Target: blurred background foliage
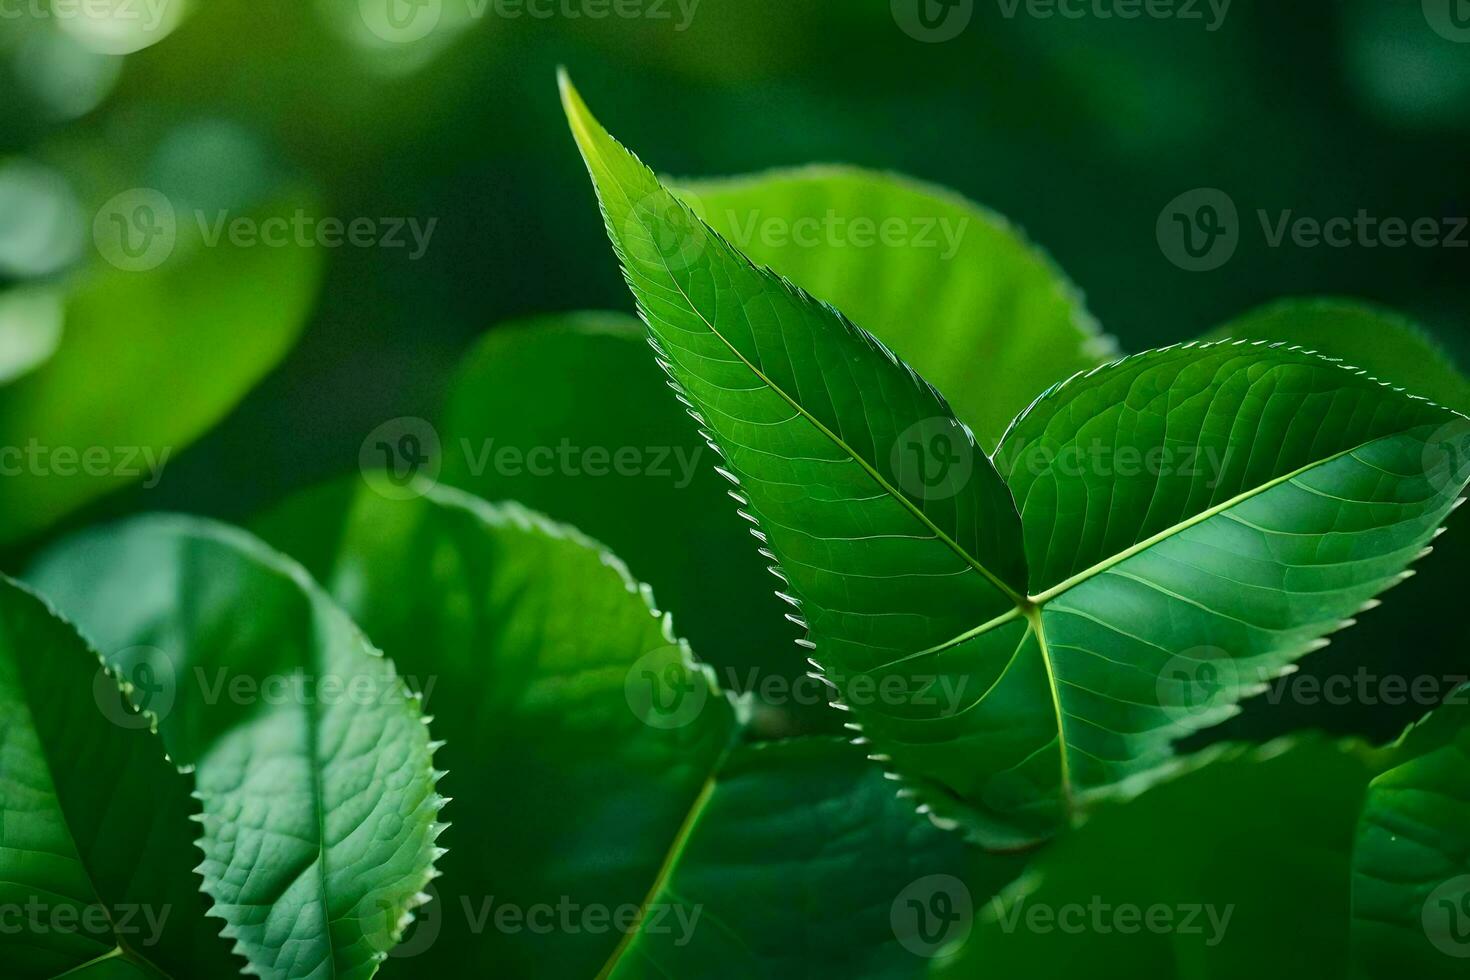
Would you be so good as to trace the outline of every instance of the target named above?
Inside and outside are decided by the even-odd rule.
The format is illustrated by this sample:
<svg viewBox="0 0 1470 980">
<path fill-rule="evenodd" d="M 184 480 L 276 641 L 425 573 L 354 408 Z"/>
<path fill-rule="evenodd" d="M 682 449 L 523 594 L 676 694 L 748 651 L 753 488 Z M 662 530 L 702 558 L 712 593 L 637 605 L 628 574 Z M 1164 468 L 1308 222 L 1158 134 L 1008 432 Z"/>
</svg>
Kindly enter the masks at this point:
<svg viewBox="0 0 1470 980">
<path fill-rule="evenodd" d="M 19 385 L 66 349 L 76 313 L 112 310 L 136 343 L 114 342 L 71 373 L 63 401 L 109 416 L 152 400 L 155 415 L 192 420 L 163 432 L 210 431 L 170 461 L 157 487 L 134 486 L 73 512 L 61 529 L 137 510 L 181 509 L 243 522 L 292 491 L 356 469 L 364 436 L 398 416 L 437 418 L 459 362 L 488 328 L 509 319 L 562 310 L 631 308 L 554 93 L 554 66 L 565 63 L 619 135 L 661 172 L 704 178 L 819 161 L 898 171 L 952 188 L 1019 224 L 1085 292 L 1089 310 L 1127 351 L 1196 337 L 1264 302 L 1287 295 L 1348 295 L 1391 306 L 1427 327 L 1463 368 L 1470 360 L 1470 250 L 1443 248 L 1270 248 L 1254 215 L 1452 217 L 1470 212 L 1470 48 L 1428 28 L 1420 0 L 1320 0 L 1288 4 L 1236 1 L 1217 31 L 1196 20 L 1036 19 L 996 2 L 977 2 L 973 22 L 956 40 L 925 44 L 899 30 L 886 0 L 705 0 L 667 4 L 668 19 L 469 16 L 467 0 L 444 0 L 438 28 L 413 43 L 389 44 L 373 33 L 357 0 L 171 0 L 157 29 L 139 35 L 126 23 L 22 14 L 0 20 L 0 292 L 0 379 Z M 182 313 L 122 285 L 110 294 L 90 228 L 104 201 L 142 185 L 192 208 L 258 211 L 306 200 L 319 215 L 437 220 L 427 252 L 347 247 L 185 270 L 163 296 L 206 297 Z M 1377 671 L 1451 672 L 1464 661 L 1470 630 L 1456 614 L 1470 543 L 1441 550 L 1377 612 L 1305 666 L 1363 664 Z M 1211 273 L 1183 272 L 1160 252 L 1154 225 L 1165 203 L 1198 186 L 1224 189 L 1239 206 L 1245 231 L 1234 259 Z M 1256 701 L 1230 731 L 1260 737 L 1306 724 L 1385 737 L 1423 711 L 1419 706 L 1271 705 Z M 224 344 L 233 369 L 207 405 L 187 382 L 200 335 Z M 246 394 L 261 371 L 241 362 L 300 332 L 295 348 Z M 27 531 L 0 554 L 11 572 L 43 537 Z M 117 395 L 116 372 L 166 369 Z"/>
</svg>

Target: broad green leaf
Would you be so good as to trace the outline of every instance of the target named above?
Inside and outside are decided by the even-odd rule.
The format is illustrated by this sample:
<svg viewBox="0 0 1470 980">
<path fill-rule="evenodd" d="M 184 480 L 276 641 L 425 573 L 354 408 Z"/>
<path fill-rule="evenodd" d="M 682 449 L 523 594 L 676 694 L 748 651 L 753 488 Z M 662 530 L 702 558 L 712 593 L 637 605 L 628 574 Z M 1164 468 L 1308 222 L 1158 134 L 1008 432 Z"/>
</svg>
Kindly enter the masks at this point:
<svg viewBox="0 0 1470 980">
<path fill-rule="evenodd" d="M 784 607 L 774 594 L 777 583 L 751 546 L 747 524 L 732 515 L 726 484 L 712 469 L 715 456 L 665 389 L 664 377 L 650 356 L 642 326 L 631 315 L 573 312 L 500 325 L 489 332 L 466 360 L 454 382 L 438 429 L 444 456 L 440 480 L 490 500 L 513 499 L 585 531 L 626 561 L 634 575 L 651 585 L 665 607 L 678 611 L 680 628 L 728 689 L 744 686 L 751 670 L 798 679 L 804 666 L 789 655 L 795 629 L 781 618 Z M 820 723 L 830 720 L 824 697 L 807 705 L 782 705 Z"/>
<path fill-rule="evenodd" d="M 640 929 L 631 934 L 604 975 L 629 980 L 653 976 L 694 977 L 914 977 L 924 974 L 928 959 L 962 938 L 970 927 L 973 904 L 988 897 L 999 868 L 1020 870 L 1016 862 L 992 858 L 975 893 L 963 881 L 967 857 L 958 838 L 932 827 L 896 796 L 880 771 L 840 739 L 817 736 L 737 747 L 716 775 L 708 795 L 651 894 L 651 905 L 702 909 L 707 921 L 691 943 L 671 930 Z"/>
<path fill-rule="evenodd" d="M 1205 335 L 1204 340 L 1246 339 L 1282 342 L 1323 353 L 1462 413 L 1470 411 L 1470 382 L 1425 330 L 1406 317 L 1386 309 L 1346 298 L 1284 299 L 1250 311 Z"/>
<path fill-rule="evenodd" d="M 1464 896 L 1470 877 L 1470 715 L 1463 687 L 1394 746 L 1378 750 L 1315 738 L 1203 752 L 1185 773 L 1123 806 L 1100 813 L 1037 857 L 1025 875 L 979 911 L 970 941 L 940 964 L 936 976 L 954 978 L 1035 973 L 1052 976 L 1081 961 L 1100 977 L 1229 978 L 1244 976 L 1289 980 L 1464 976 L 1470 941 Z"/>
<path fill-rule="evenodd" d="M 1405 735 L 1390 753 L 1393 766 L 1372 781 L 1358 828 L 1353 858 L 1353 948 L 1355 967 L 1364 977 L 1379 980 L 1408 976 L 1429 980 L 1465 976 L 1470 964 L 1470 707 L 1470 687 L 1462 687 L 1443 705 Z"/>
<path fill-rule="evenodd" d="M 825 737 L 741 747 L 739 715 L 617 559 L 576 532 L 511 504 L 491 505 L 441 486 L 407 501 L 341 484 L 294 499 L 262 522 L 271 540 L 307 556 L 372 636 L 398 661 L 434 684 L 424 697 L 447 741 L 441 755 L 460 824 L 476 830 L 453 840 L 452 860 L 420 927 L 394 954 L 405 976 L 445 970 L 555 976 L 915 976 L 924 961 L 903 945 L 889 920 L 899 893 L 927 874 L 960 874 L 960 842 L 916 817 L 878 770 L 842 741 Z M 552 928 L 526 927 L 563 905 Z"/>
<path fill-rule="evenodd" d="M 1084 309 L 1081 294 L 1042 251 L 1005 219 L 948 190 L 895 175 L 837 166 L 816 166 L 727 179 L 679 181 L 674 190 L 711 227 L 744 254 L 832 304 L 887 345 L 950 398 L 953 408 L 987 450 L 994 448 L 1011 419 L 1044 388 L 1117 355 L 1116 346 Z"/>
<path fill-rule="evenodd" d="M 1336 980 L 1348 974 L 1350 860 L 1357 814 L 1374 771 L 1370 754 L 1357 745 L 1314 739 L 1208 753 L 1212 759 L 1118 807 L 1102 811 L 1037 855 L 1023 877 L 976 911 L 977 923 L 967 943 L 931 974 L 949 980 L 989 977 L 1070 975 L 1084 963 L 1086 975 L 1104 980 L 1236 980 Z"/>
<path fill-rule="evenodd" d="M 73 619 L 114 668 L 133 683 L 154 715 L 171 759 L 194 768 L 202 813 L 203 886 L 252 972 L 262 977 L 367 978 L 396 942 L 434 873 L 439 808 L 426 719 L 393 667 L 298 566 L 241 532 L 198 519 L 167 516 L 139 519 L 69 538 L 42 556 L 31 578 Z"/>
<path fill-rule="evenodd" d="M 27 589 L 0 575 L 0 910 L 0 955 L 7 978 L 135 976 L 153 978 L 235 975 L 243 963 L 232 958 L 216 923 L 206 920 L 207 904 L 193 868 L 198 856 L 191 842 L 197 805 L 190 799 L 190 780 L 165 759 L 163 743 L 149 730 L 149 720 L 129 706 L 116 681 L 76 632 Z"/>
<path fill-rule="evenodd" d="M 876 340 L 779 278 L 756 268 L 662 189 L 647 169 L 603 131 L 564 80 L 564 103 L 601 200 L 609 231 L 667 372 L 712 440 L 799 605 L 820 665 L 882 758 L 911 782 L 926 809 L 990 847 L 1018 848 L 1046 838 L 1103 795 L 1135 790 L 1169 764 L 1175 739 L 1220 721 L 1400 577 L 1441 525 L 1470 475 L 1464 418 L 1310 353 L 1260 345 L 1188 346 L 1142 355 L 1091 371 L 1045 393 L 1011 427 L 992 465 L 939 396 Z"/>
<path fill-rule="evenodd" d="M 136 272 L 99 262 L 66 287 L 60 344 L 47 360 L 0 391 L 0 543 L 12 542 L 41 529 L 81 505 L 129 483 L 155 486 L 172 458 L 217 421 L 290 349 L 310 312 L 321 273 L 321 248 L 233 247 L 226 236 L 208 248 L 189 215 L 178 216 L 174 253 L 156 267 Z M 292 214 L 304 202 L 293 196 L 255 213 L 257 218 Z"/>
</svg>

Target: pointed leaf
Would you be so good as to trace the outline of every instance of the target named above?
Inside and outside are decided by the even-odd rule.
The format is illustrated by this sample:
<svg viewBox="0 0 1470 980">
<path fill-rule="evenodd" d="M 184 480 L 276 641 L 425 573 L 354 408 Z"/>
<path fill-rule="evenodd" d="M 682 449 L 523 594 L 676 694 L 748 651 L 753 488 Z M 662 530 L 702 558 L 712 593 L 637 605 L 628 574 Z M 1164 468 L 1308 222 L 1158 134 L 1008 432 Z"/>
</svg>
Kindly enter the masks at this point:
<svg viewBox="0 0 1470 980">
<path fill-rule="evenodd" d="M 193 868 L 199 857 L 191 842 L 196 827 L 189 779 L 165 759 L 163 742 L 149 730 L 149 720 L 127 704 L 116 680 L 76 633 L 31 592 L 0 575 L 0 908 L 6 909 L 5 928 L 0 928 L 0 953 L 8 978 L 51 977 L 74 971 L 75 975 L 100 976 L 108 969 L 146 978 L 235 975 L 245 963 L 232 957 L 216 923 L 206 919 L 207 903 Z"/>
<path fill-rule="evenodd" d="M 389 663 L 297 566 L 244 533 L 206 521 L 179 517 L 148 517 L 70 538 L 43 555 L 32 576 L 125 677 L 146 681 L 171 758 L 194 767 L 202 809 L 203 885 L 254 974 L 264 977 L 368 978 L 397 940 L 433 874 L 439 809 L 428 732 L 419 707 Z"/>
</svg>

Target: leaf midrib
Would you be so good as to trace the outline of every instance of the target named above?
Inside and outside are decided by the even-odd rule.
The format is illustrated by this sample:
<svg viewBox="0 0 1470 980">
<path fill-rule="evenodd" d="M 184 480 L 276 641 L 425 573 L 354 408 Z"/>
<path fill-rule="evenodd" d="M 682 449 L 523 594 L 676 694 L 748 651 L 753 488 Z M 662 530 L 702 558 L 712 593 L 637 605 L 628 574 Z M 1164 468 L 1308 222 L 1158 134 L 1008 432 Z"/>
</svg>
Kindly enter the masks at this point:
<svg viewBox="0 0 1470 980">
<path fill-rule="evenodd" d="M 760 381 L 781 398 L 850 458 L 873 479 L 886 494 L 899 503 L 915 518 L 956 554 L 983 576 L 1009 600 L 1019 607 L 1024 607 L 1026 599 L 997 576 L 935 524 L 905 495 L 892 485 L 866 459 L 774 382 L 711 323 L 696 306 L 665 263 L 665 269 L 684 300 L 717 339 L 721 341 Z"/>
<path fill-rule="evenodd" d="M 620 963 L 624 955 L 640 933 L 649 908 L 665 886 L 681 859 L 688 843 L 704 814 L 709 802 L 717 788 L 722 770 L 734 747 L 734 742 L 728 745 L 715 762 L 672 839 L 651 885 L 639 907 L 636 919 L 626 931 L 596 976 L 596 980 L 607 980 Z"/>
</svg>

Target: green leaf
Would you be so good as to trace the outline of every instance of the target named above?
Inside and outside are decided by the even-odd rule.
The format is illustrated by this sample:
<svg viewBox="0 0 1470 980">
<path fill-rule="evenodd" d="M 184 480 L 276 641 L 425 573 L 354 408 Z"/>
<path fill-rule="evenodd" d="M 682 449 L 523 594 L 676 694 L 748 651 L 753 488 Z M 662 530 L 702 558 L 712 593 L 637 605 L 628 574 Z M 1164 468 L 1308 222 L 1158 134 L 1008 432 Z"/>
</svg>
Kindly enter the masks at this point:
<svg viewBox="0 0 1470 980">
<path fill-rule="evenodd" d="M 757 670 L 761 678 L 779 674 L 794 683 L 804 667 L 788 655 L 794 629 L 780 617 L 784 607 L 774 595 L 775 581 L 749 543 L 748 526 L 730 512 L 727 486 L 710 465 L 715 456 L 664 387 L 664 377 L 650 356 L 642 326 L 628 314 L 570 313 L 498 325 L 485 336 L 458 372 L 439 426 L 444 458 L 440 480 L 489 500 L 514 499 L 585 531 L 626 561 L 634 575 L 650 584 L 667 608 L 678 610 L 680 629 L 730 688 Z M 824 699 L 809 705 L 782 706 L 820 724 L 831 718 Z"/>
<path fill-rule="evenodd" d="M 290 349 L 309 314 L 323 267 L 319 248 L 233 247 L 226 235 L 215 247 L 189 246 L 189 220 L 180 216 L 181 239 L 174 255 L 154 269 L 131 271 L 99 264 L 66 289 L 60 344 L 47 361 L 0 390 L 0 543 L 12 542 L 40 530 L 77 507 L 131 482 L 155 486 L 172 457 L 226 414 Z M 290 215 L 305 202 L 293 196 L 257 213 L 257 217 Z"/>
<path fill-rule="evenodd" d="M 1253 310 L 1208 333 L 1203 340 L 1246 339 L 1285 343 L 1317 351 L 1368 371 L 1373 376 L 1399 385 L 1416 394 L 1463 413 L 1470 412 L 1470 381 L 1422 327 L 1393 311 L 1347 298 L 1284 299 Z"/>
<path fill-rule="evenodd" d="M 1463 905 L 1470 879 L 1470 688 L 1462 687 L 1394 746 L 1380 750 L 1313 737 L 1248 749 L 1225 747 L 1195 757 L 1188 771 L 1123 806 L 1100 813 L 1037 857 L 1025 875 L 980 911 L 973 936 L 935 971 L 942 978 L 1005 975 L 1028 971 L 1054 976 L 1080 961 L 1101 977 L 1256 977 L 1286 980 L 1463 976 L 1470 953 L 1470 914 Z"/>
<path fill-rule="evenodd" d="M 1354 849 L 1352 901 L 1354 962 L 1363 976 L 1379 980 L 1408 976 L 1426 979 L 1464 977 L 1470 957 L 1470 708 L 1470 687 L 1461 687 L 1440 707 L 1407 733 L 1391 751 L 1392 767 L 1375 778 L 1369 786 Z"/>
<path fill-rule="evenodd" d="M 1066 976 L 1085 963 L 1087 975 L 1112 980 L 1255 977 L 1261 980 L 1336 980 L 1348 974 L 1350 863 L 1357 814 L 1374 771 L 1370 754 L 1358 745 L 1310 739 L 1209 752 L 1210 761 L 1152 789 L 1127 804 L 1096 813 L 1086 824 L 1038 853 L 1024 876 L 977 911 L 977 923 L 967 943 L 931 974 L 946 980 L 1002 976 Z"/>
<path fill-rule="evenodd" d="M 651 894 L 651 905 L 701 910 L 706 922 L 692 943 L 674 931 L 643 928 L 631 933 L 604 975 L 629 980 L 652 976 L 699 977 L 801 976 L 806 977 L 912 977 L 922 975 L 928 957 L 964 937 L 975 897 L 959 875 L 966 861 L 959 838 L 931 827 L 894 795 L 893 787 L 863 756 L 835 737 L 812 737 L 738 747 L 719 770 L 706 798 Z M 937 917 L 921 923 L 910 902 Z"/>
<path fill-rule="evenodd" d="M 194 768 L 201 802 L 204 886 L 236 947 L 260 977 L 367 978 L 396 942 L 433 875 L 439 810 L 428 732 L 418 704 L 390 664 L 298 566 L 245 534 L 207 521 L 172 516 L 143 518 L 69 538 L 42 556 L 32 578 L 145 696 L 172 759 Z"/>
<path fill-rule="evenodd" d="M 998 443 L 1009 421 L 1044 388 L 1117 355 L 1116 345 L 1084 309 L 1081 295 L 1050 259 L 1004 218 L 946 189 L 894 175 L 836 166 L 816 166 L 735 178 L 678 182 L 673 189 L 712 228 L 749 257 L 836 306 L 950 396 L 956 413 L 988 451 Z"/>
<path fill-rule="evenodd" d="M 566 110 L 598 191 L 612 239 L 668 374 L 720 452 L 809 626 L 817 660 L 881 758 L 913 783 L 924 808 L 991 848 L 1021 848 L 1045 838 L 1105 795 L 1135 791 L 1169 764 L 1175 739 L 1218 722 L 1396 581 L 1440 527 L 1470 475 L 1466 419 L 1313 354 L 1263 345 L 1189 345 L 1133 357 L 1075 378 L 1045 393 L 1012 426 L 991 463 L 939 396 L 875 339 L 773 274 L 757 269 L 662 189 L 649 171 L 602 129 L 563 79 Z"/>
<path fill-rule="evenodd" d="M 454 841 L 453 859 L 421 927 L 395 954 L 406 976 L 446 971 L 566 976 L 615 976 L 914 975 L 924 961 L 900 944 L 889 921 L 891 902 L 918 877 L 960 873 L 960 842 L 921 821 L 859 752 L 830 737 L 739 747 L 739 715 L 619 561 L 578 533 L 511 504 L 492 505 L 441 486 L 409 500 L 386 500 L 367 490 L 340 484 L 293 499 L 262 523 L 270 539 L 311 557 L 339 597 L 396 660 L 435 682 L 425 701 L 449 741 L 442 751 L 460 825 L 476 829 Z M 573 926 L 537 931 L 521 923 L 560 905 L 570 906 Z M 623 926 L 583 927 L 591 915 Z"/>
<path fill-rule="evenodd" d="M 5 910 L 0 946 L 7 977 L 102 976 L 109 971 L 150 978 L 235 975 L 242 964 L 231 957 L 216 923 L 208 923 L 190 838 L 195 828 L 189 780 L 165 759 L 163 743 L 149 730 L 149 720 L 128 705 L 115 679 L 74 630 L 24 587 L 0 575 L 0 849 L 0 907 Z"/>
</svg>

